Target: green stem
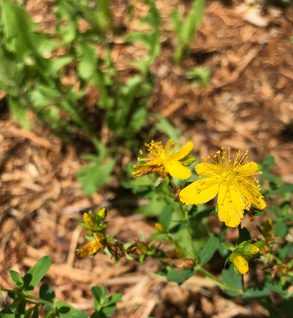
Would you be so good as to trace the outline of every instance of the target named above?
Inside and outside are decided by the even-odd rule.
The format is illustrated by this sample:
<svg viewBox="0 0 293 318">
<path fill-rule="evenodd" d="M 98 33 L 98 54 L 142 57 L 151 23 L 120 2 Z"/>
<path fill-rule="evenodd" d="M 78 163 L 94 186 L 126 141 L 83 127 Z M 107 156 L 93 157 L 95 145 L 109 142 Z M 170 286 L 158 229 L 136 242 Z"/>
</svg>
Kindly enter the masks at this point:
<svg viewBox="0 0 293 318">
<path fill-rule="evenodd" d="M 31 300 L 35 301 L 39 304 L 48 305 L 54 307 L 55 305 L 54 303 L 40 298 L 29 295 L 25 295 L 23 292 L 15 291 L 17 290 L 12 290 L 4 288 L 1 288 L 2 291 L 10 292 L 18 295 L 23 296 L 28 299 Z"/>
<path fill-rule="evenodd" d="M 228 285 L 223 282 L 206 270 L 200 266 L 194 268 L 201 273 L 205 278 L 207 278 L 212 281 L 218 286 L 223 288 L 226 290 L 234 291 L 235 292 L 239 294 L 241 294 L 243 293 L 242 289 L 239 289 L 232 286 Z"/>
<path fill-rule="evenodd" d="M 174 245 L 179 252 L 181 252 L 182 249 L 176 240 L 174 240 L 172 236 L 168 233 L 168 237 L 169 239 Z"/>
<path fill-rule="evenodd" d="M 195 262 L 195 264 L 200 264 L 199 259 L 197 255 L 191 233 L 188 222 L 188 212 L 186 211 L 184 211 L 183 206 L 181 202 L 179 202 L 180 211 L 181 211 L 183 219 L 183 223 L 184 222 L 186 227 L 186 231 L 188 235 L 192 249 L 193 253 L 193 258 Z"/>
</svg>

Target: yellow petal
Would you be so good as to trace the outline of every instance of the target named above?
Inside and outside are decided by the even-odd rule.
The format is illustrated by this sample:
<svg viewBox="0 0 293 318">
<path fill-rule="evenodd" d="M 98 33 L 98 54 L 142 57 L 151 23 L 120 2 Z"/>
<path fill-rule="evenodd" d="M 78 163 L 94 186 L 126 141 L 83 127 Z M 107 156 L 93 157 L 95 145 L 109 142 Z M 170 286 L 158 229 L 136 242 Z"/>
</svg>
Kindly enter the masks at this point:
<svg viewBox="0 0 293 318">
<path fill-rule="evenodd" d="M 249 163 L 243 165 L 235 169 L 235 172 L 244 176 L 250 176 L 254 174 L 255 174 L 258 169 L 258 167 L 257 163 L 253 162 L 249 162 Z"/>
<path fill-rule="evenodd" d="M 210 176 L 211 177 L 216 177 L 222 174 L 222 173 L 224 169 L 227 170 L 227 169 L 222 167 L 218 165 L 207 163 L 200 163 L 196 165 L 195 169 L 198 175 Z"/>
<path fill-rule="evenodd" d="M 266 204 L 260 192 L 260 191 L 255 184 L 252 184 L 251 179 L 248 177 L 242 177 L 244 178 L 240 178 L 236 185 L 238 189 L 241 193 L 246 199 L 249 202 L 254 205 L 258 208 L 262 210 L 266 207 Z"/>
<path fill-rule="evenodd" d="M 192 141 L 188 141 L 187 144 L 182 147 L 181 147 L 179 151 L 169 156 L 168 155 L 168 160 L 178 160 L 182 159 L 188 155 L 191 151 L 193 148 L 193 143 Z"/>
<path fill-rule="evenodd" d="M 259 250 L 260 251 L 258 247 L 252 244 L 249 244 L 250 249 L 250 253 L 253 255 L 257 254 L 258 252 L 259 254 Z"/>
<path fill-rule="evenodd" d="M 101 243 L 96 241 L 93 241 L 88 243 L 81 249 L 77 249 L 76 251 L 79 256 L 82 257 L 94 254 L 103 247 Z"/>
<path fill-rule="evenodd" d="M 103 248 L 105 246 L 106 240 L 104 235 L 100 233 L 96 232 L 92 235 L 94 235 L 95 240 L 101 244 Z"/>
<path fill-rule="evenodd" d="M 232 257 L 230 258 L 234 265 L 238 270 L 243 275 L 247 273 L 249 269 L 248 262 L 240 253 L 233 253 Z"/>
<path fill-rule="evenodd" d="M 218 192 L 219 187 L 218 180 L 214 178 L 207 178 L 205 179 L 196 181 L 191 184 L 185 188 L 179 193 L 180 201 L 186 204 L 200 204 L 205 203 L 209 201 L 215 197 Z"/>
<path fill-rule="evenodd" d="M 182 180 L 188 179 L 191 175 L 191 170 L 185 167 L 178 161 L 173 160 L 171 161 L 169 161 L 169 160 L 165 162 L 165 171 L 171 175 L 172 177 L 181 179 Z"/>
<path fill-rule="evenodd" d="M 228 186 L 224 183 L 222 183 L 219 188 L 218 203 L 218 217 L 221 222 L 225 222 L 226 226 L 232 227 L 236 227 L 240 222 L 243 217 L 243 213 L 244 211 L 245 205 L 244 201 L 236 187 L 233 185 L 228 185 Z"/>
<path fill-rule="evenodd" d="M 140 165 L 134 165 L 133 168 L 137 171 L 133 171 L 132 174 L 133 175 L 140 174 L 138 173 L 150 171 L 155 167 L 155 165 L 147 164 L 142 164 Z"/>
<path fill-rule="evenodd" d="M 89 230 L 94 230 L 94 229 L 96 225 L 94 221 L 93 221 L 91 217 L 88 213 L 84 213 L 83 216 L 84 222 Z"/>
</svg>

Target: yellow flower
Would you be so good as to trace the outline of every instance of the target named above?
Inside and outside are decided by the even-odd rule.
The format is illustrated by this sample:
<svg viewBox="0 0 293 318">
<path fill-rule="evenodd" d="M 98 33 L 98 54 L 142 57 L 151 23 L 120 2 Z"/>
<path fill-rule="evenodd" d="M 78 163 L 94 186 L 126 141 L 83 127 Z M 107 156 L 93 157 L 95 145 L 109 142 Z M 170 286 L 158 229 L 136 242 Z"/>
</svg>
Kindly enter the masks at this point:
<svg viewBox="0 0 293 318">
<path fill-rule="evenodd" d="M 260 192 L 260 187 L 254 175 L 258 169 L 258 165 L 254 162 L 244 163 L 248 157 L 248 150 L 242 157 L 239 150 L 233 163 L 230 158 L 230 148 L 228 148 L 228 157 L 226 153 L 223 149 L 219 150 L 213 158 L 210 157 L 203 159 L 207 162 L 198 164 L 195 169 L 199 175 L 208 176 L 205 179 L 196 181 L 191 184 L 182 190 L 179 195 L 181 201 L 186 204 L 203 204 L 214 198 L 218 193 L 218 216 L 220 221 L 225 223 L 228 227 L 236 227 L 240 222 L 243 217 L 244 209 L 249 210 L 253 203 L 258 209 L 263 209 L 267 206 Z"/>
<path fill-rule="evenodd" d="M 241 274 L 243 274 L 243 275 L 247 273 L 249 269 L 248 261 L 240 254 L 242 253 L 234 252 L 229 256 L 228 260 L 231 261 Z"/>
<path fill-rule="evenodd" d="M 103 234 L 99 233 L 94 233 L 94 235 L 95 241 L 92 241 L 86 244 L 83 248 L 75 250 L 80 257 L 82 257 L 90 255 L 97 253 L 100 249 L 105 247 L 105 238 Z"/>
<path fill-rule="evenodd" d="M 132 172 L 134 177 L 139 177 L 151 173 L 157 173 L 164 177 L 166 177 L 168 173 L 173 177 L 178 178 L 183 180 L 188 179 L 191 175 L 191 171 L 183 165 L 189 164 L 196 159 L 190 158 L 186 158 L 192 150 L 193 146 L 193 142 L 189 141 L 186 145 L 180 148 L 175 144 L 173 140 L 169 140 L 164 148 L 161 142 L 155 142 L 153 141 L 149 144 L 145 144 L 148 148 L 149 154 L 146 154 L 144 158 L 138 158 L 138 161 L 145 161 L 146 163 L 138 165 L 133 166 L 136 171 Z M 142 150 L 140 153 L 143 154 Z"/>
</svg>

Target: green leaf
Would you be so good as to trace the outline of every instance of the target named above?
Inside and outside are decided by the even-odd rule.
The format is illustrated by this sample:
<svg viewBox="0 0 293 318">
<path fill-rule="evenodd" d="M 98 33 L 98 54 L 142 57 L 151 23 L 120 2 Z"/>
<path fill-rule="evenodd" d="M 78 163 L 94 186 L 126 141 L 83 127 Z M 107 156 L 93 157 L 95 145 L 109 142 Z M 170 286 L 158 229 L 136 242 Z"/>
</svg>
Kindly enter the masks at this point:
<svg viewBox="0 0 293 318">
<path fill-rule="evenodd" d="M 288 293 L 288 291 L 282 287 L 279 280 L 271 280 L 271 279 L 270 275 L 266 275 L 265 282 L 265 287 L 266 287 L 270 290 L 276 293 L 280 296 L 285 299 L 287 297 Z"/>
<path fill-rule="evenodd" d="M 172 26 L 178 38 L 181 39 L 182 21 L 182 17 L 180 12 L 176 9 L 174 9 L 171 14 L 171 20 Z"/>
<path fill-rule="evenodd" d="M 235 249 L 235 247 L 230 244 L 226 242 L 222 242 L 222 245 L 227 249 L 233 252 Z"/>
<path fill-rule="evenodd" d="M 205 244 L 198 252 L 198 256 L 200 260 L 201 264 L 206 264 L 212 257 L 219 246 L 219 241 L 218 237 L 214 236 L 210 236 L 206 243 Z"/>
<path fill-rule="evenodd" d="M 47 272 L 49 269 L 51 264 L 51 260 L 49 256 L 44 256 L 27 272 L 23 279 L 24 283 L 25 293 L 27 295 L 31 293 L 31 292 L 36 286 Z"/>
<path fill-rule="evenodd" d="M 38 306 L 35 306 L 33 313 L 31 318 L 38 318 L 39 316 Z M 47 318 L 55 318 L 55 312 L 51 313 L 47 316 L 49 317 Z M 45 307 L 44 308 L 45 310 Z M 50 316 L 51 314 L 51 317 Z"/>
<path fill-rule="evenodd" d="M 3 0 L 1 4 L 1 18 L 3 25 L 4 43 L 10 50 L 18 55 L 24 59 L 33 51 L 34 45 L 32 36 L 33 32 L 36 27 L 28 15 L 23 8 L 13 2 L 9 0 Z"/>
<path fill-rule="evenodd" d="M 1 318 L 6 316 L 2 314 L 14 314 L 9 318 L 17 317 L 18 313 L 20 315 L 24 315 L 25 313 L 26 300 L 22 297 L 19 297 L 13 301 L 13 303 L 1 310 L 0 313 Z M 8 315 L 5 317 L 9 317 Z"/>
<path fill-rule="evenodd" d="M 283 246 L 279 246 L 277 250 L 277 254 L 279 258 L 280 258 L 283 262 L 289 253 L 288 252 L 288 242 L 287 244 Z"/>
<path fill-rule="evenodd" d="M 265 298 L 270 296 L 270 291 L 267 287 L 261 286 L 249 286 L 244 292 L 242 296 L 242 299 L 245 301 L 251 301 L 260 299 Z"/>
<path fill-rule="evenodd" d="M 45 70 L 48 75 L 53 78 L 56 77 L 56 78 L 60 77 L 60 73 L 58 73 L 59 70 L 66 65 L 67 65 L 72 61 L 73 57 L 69 56 L 65 56 L 67 57 L 63 57 L 56 59 L 49 59 L 45 60 L 46 70 Z"/>
<path fill-rule="evenodd" d="M 223 270 L 222 273 L 222 279 L 224 283 L 233 287 L 241 289 L 243 288 L 242 285 L 242 275 L 240 274 L 237 276 L 234 272 L 234 266 L 232 263 L 229 268 L 229 270 Z M 227 289 L 226 288 L 226 293 L 230 296 L 236 296 L 240 294 L 235 291 L 231 291 Z"/>
<path fill-rule="evenodd" d="M 76 309 L 70 305 L 65 302 L 61 301 L 58 301 L 56 304 L 57 313 L 58 317 L 63 318 L 88 318 L 88 317 L 85 313 L 80 310 Z"/>
<path fill-rule="evenodd" d="M 49 284 L 45 283 L 41 285 L 39 293 L 41 299 L 48 300 L 46 301 L 52 302 L 52 306 L 45 305 L 46 307 L 45 309 L 47 310 L 54 311 L 54 307 L 51 307 L 54 305 L 55 299 L 55 293 L 53 289 Z"/>
<path fill-rule="evenodd" d="M 147 175 L 139 178 L 135 178 L 128 181 L 125 181 L 121 183 L 124 188 L 128 189 L 132 189 L 133 194 L 140 194 L 149 190 L 154 187 L 154 175 Z"/>
<path fill-rule="evenodd" d="M 9 96 L 9 103 L 8 101 L 9 108 L 13 118 L 14 118 L 19 122 L 23 129 L 28 130 L 30 130 L 30 124 L 27 116 L 28 112 L 28 110 L 22 106 L 20 100 L 18 100 L 11 96 Z"/>
<path fill-rule="evenodd" d="M 55 4 L 54 10 L 56 14 L 58 21 L 58 25 L 59 23 L 57 30 L 61 38 L 63 43 L 65 44 L 73 42 L 76 37 L 77 33 L 77 8 L 74 6 L 69 2 L 64 1 L 60 0 L 55 0 L 56 6 Z M 63 22 L 66 21 L 65 23 Z"/>
<path fill-rule="evenodd" d="M 261 165 L 262 166 L 262 170 L 265 171 L 269 170 L 273 165 L 274 163 L 274 156 L 270 155 L 266 157 Z"/>
<path fill-rule="evenodd" d="M 112 306 L 103 307 L 101 311 L 101 312 L 107 316 L 115 312 L 117 307 L 116 305 L 110 305 Z"/>
<path fill-rule="evenodd" d="M 198 27 L 200 26 L 204 10 L 205 2 L 205 0 L 194 0 L 193 3 L 191 10 L 189 12 L 185 21 L 181 27 L 181 38 L 184 43 L 185 44 L 190 45 L 190 42 L 192 42 L 195 36 L 195 33 Z"/>
<path fill-rule="evenodd" d="M 95 286 L 91 288 L 91 292 L 96 301 L 100 304 L 101 304 L 106 294 L 105 295 L 104 287 L 101 285 L 97 285 L 99 286 Z"/>
<path fill-rule="evenodd" d="M 172 202 L 170 203 L 165 205 L 165 206 L 162 210 L 159 217 L 159 223 L 163 223 L 168 230 L 171 224 L 171 221 L 172 213 L 175 207 L 174 206 L 174 202 Z"/>
<path fill-rule="evenodd" d="M 166 202 L 162 196 L 162 195 L 154 193 L 152 197 L 150 202 L 148 204 L 141 207 L 136 210 L 137 215 L 138 214 L 141 214 L 145 216 L 159 216 L 165 207 L 166 206 Z"/>
<path fill-rule="evenodd" d="M 283 221 L 285 220 L 282 220 L 276 223 L 274 231 L 276 236 L 278 236 L 282 238 L 284 238 L 286 235 L 289 229 L 286 223 L 286 222 Z"/>
<path fill-rule="evenodd" d="M 115 163 L 115 159 L 110 159 L 107 163 L 101 164 L 98 162 L 93 162 L 88 166 L 77 171 L 76 174 L 77 179 L 81 184 L 83 191 L 85 195 L 90 196 L 94 193 L 99 189 L 109 182 L 110 178 L 109 177 L 114 167 Z"/>
<path fill-rule="evenodd" d="M 78 45 L 77 49 L 78 55 L 78 73 L 82 79 L 89 82 L 91 85 L 91 81 L 95 81 L 96 77 L 98 58 L 96 54 L 94 46 L 87 42 L 79 42 Z"/>
<path fill-rule="evenodd" d="M 30 308 L 25 310 L 25 313 L 24 318 L 30 318 L 32 313 L 35 308 L 37 308 L 37 306 Z M 34 318 L 33 316 L 32 318 Z"/>
<path fill-rule="evenodd" d="M 200 82 L 203 86 L 207 86 L 209 84 L 210 80 L 210 71 L 207 69 L 201 67 L 197 67 L 192 70 L 187 72 L 185 77 L 195 83 Z"/>
<path fill-rule="evenodd" d="M 275 190 L 272 191 L 271 194 L 275 194 L 282 195 L 287 193 L 291 193 L 293 190 L 293 184 L 288 184 L 290 185 L 284 185 Z"/>
<path fill-rule="evenodd" d="M 126 250 L 130 247 L 135 243 L 135 241 L 132 241 L 128 242 L 123 245 L 123 249 Z"/>
<path fill-rule="evenodd" d="M 159 114 L 153 114 L 154 117 L 160 121 L 156 124 L 156 128 L 164 133 L 171 139 L 175 141 L 179 140 L 179 139 L 181 135 L 181 131 L 176 127 L 173 124 L 169 123 L 171 122 Z"/>
<path fill-rule="evenodd" d="M 240 224 L 238 228 L 239 230 L 239 237 L 238 241 L 239 240 L 238 244 L 239 244 L 244 241 L 247 241 L 251 239 L 249 231 L 244 227 L 242 229 Z"/>
<path fill-rule="evenodd" d="M 270 173 L 266 171 L 265 171 L 261 174 L 261 178 L 262 178 L 271 182 L 275 182 L 275 180 L 276 178 Z"/>
<path fill-rule="evenodd" d="M 22 288 L 23 284 L 24 284 L 23 280 L 18 272 L 14 271 L 15 270 L 10 270 L 10 276 L 12 280 L 16 287 L 21 288 Z"/>
<path fill-rule="evenodd" d="M 115 294 L 109 297 L 109 299 L 107 303 L 105 304 L 108 306 L 116 303 L 121 301 L 123 295 L 122 293 L 118 293 L 116 294 Z"/>
<path fill-rule="evenodd" d="M 255 207 L 253 210 L 253 215 L 256 216 L 262 216 L 264 213 L 264 211 L 256 209 Z"/>
<path fill-rule="evenodd" d="M 108 318 L 108 316 L 103 313 L 104 312 L 98 311 L 100 312 L 96 311 L 89 317 L 92 318 Z"/>
<path fill-rule="evenodd" d="M 195 274 L 195 271 L 192 269 L 176 270 L 171 267 L 166 267 L 161 271 L 157 273 L 162 276 L 165 276 L 169 282 L 174 282 L 180 285 L 183 283 Z"/>
</svg>

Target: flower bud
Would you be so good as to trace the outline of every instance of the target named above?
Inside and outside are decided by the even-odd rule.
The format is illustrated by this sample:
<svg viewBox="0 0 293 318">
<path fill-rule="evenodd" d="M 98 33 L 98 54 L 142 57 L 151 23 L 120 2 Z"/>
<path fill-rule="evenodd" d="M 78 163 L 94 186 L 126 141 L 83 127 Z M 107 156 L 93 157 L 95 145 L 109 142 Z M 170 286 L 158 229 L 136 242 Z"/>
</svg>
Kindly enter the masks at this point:
<svg viewBox="0 0 293 318">
<path fill-rule="evenodd" d="M 241 253 L 237 252 L 234 252 L 228 257 L 228 261 L 232 262 L 234 265 L 238 270 L 243 275 L 247 273 L 249 269 L 248 261 L 243 257 Z"/>
<path fill-rule="evenodd" d="M 155 228 L 156 228 L 158 232 L 162 233 L 166 233 L 167 231 L 166 226 L 164 224 L 160 223 L 155 223 Z"/>
<path fill-rule="evenodd" d="M 107 209 L 103 208 L 101 209 L 97 212 L 97 214 L 103 221 L 107 216 L 107 211 L 108 213 Z"/>
</svg>

